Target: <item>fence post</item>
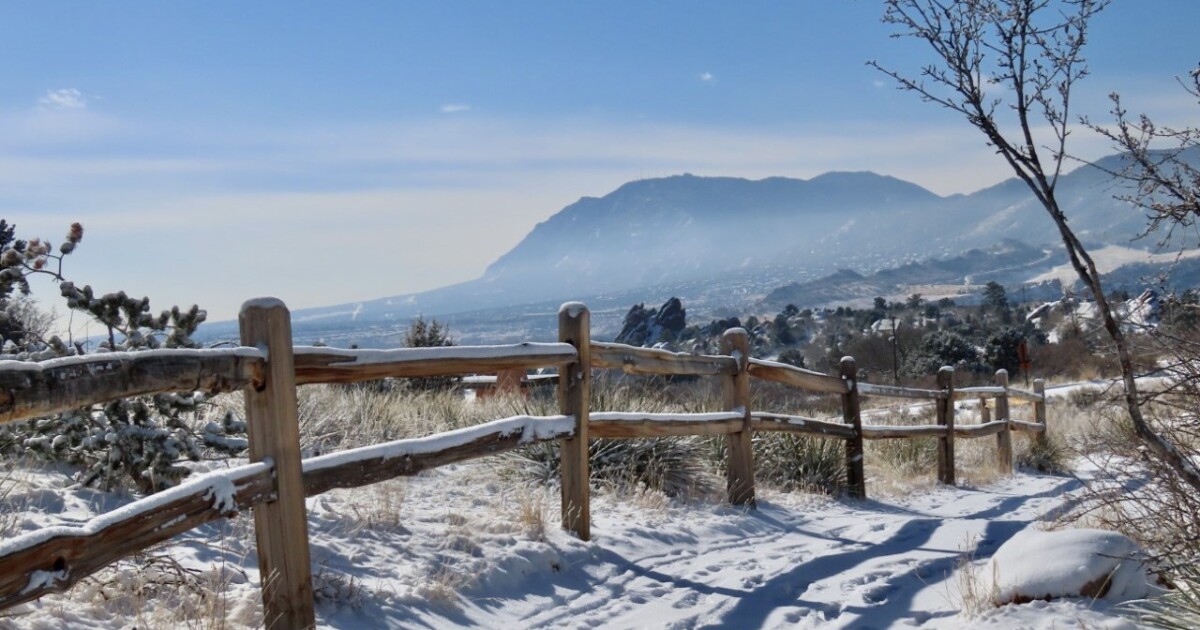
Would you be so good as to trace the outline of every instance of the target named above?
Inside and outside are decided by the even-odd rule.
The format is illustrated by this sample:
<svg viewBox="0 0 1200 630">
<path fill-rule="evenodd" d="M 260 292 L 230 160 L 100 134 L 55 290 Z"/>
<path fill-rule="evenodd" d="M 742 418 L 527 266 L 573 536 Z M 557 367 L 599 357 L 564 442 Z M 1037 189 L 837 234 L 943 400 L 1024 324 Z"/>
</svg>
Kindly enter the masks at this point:
<svg viewBox="0 0 1200 630">
<path fill-rule="evenodd" d="M 954 368 L 950 366 L 944 366 L 939 369 L 937 376 L 937 384 L 943 391 L 945 398 L 939 398 L 936 405 L 938 425 L 946 427 L 946 435 L 938 437 L 937 461 L 939 482 L 946 485 L 955 485 L 956 481 L 955 448 L 955 437 L 954 433 L 955 419 L 954 388 Z"/>
<path fill-rule="evenodd" d="M 1047 422 L 1045 396 L 1045 380 L 1038 378 L 1033 380 L 1033 392 L 1039 396 L 1040 400 L 1034 402 L 1034 421 L 1043 426 L 1043 434 L 1045 434 L 1047 429 Z"/>
<path fill-rule="evenodd" d="M 592 375 L 590 360 L 590 312 L 584 304 L 576 302 L 562 304 L 559 311 L 559 341 L 571 344 L 577 350 L 577 361 L 562 367 L 558 381 L 559 413 L 575 417 L 575 428 L 573 436 L 562 440 L 560 446 L 562 527 L 585 541 L 590 540 L 590 500 L 589 439 L 588 430 Z"/>
<path fill-rule="evenodd" d="M 263 348 L 268 354 L 262 385 L 248 387 L 244 390 L 250 461 L 255 462 L 270 458 L 274 462 L 276 499 L 253 507 L 264 608 L 264 624 L 269 629 L 312 628 L 315 624 L 315 618 L 304 489 L 301 464 L 290 314 L 284 303 L 271 297 L 247 301 L 240 311 L 241 345 Z"/>
<path fill-rule="evenodd" d="M 1013 467 L 1012 442 L 1009 399 L 1007 391 L 1009 384 L 1009 376 L 1007 370 L 1001 369 L 996 372 L 995 377 L 996 384 L 1006 390 L 996 397 L 996 420 L 1005 422 L 1007 426 L 997 435 L 998 445 L 998 462 L 1000 467 L 1011 474 Z"/>
<path fill-rule="evenodd" d="M 729 411 L 740 411 L 743 415 L 743 429 L 726 435 L 728 497 L 731 504 L 755 506 L 755 472 L 752 446 L 750 386 L 748 369 L 749 359 L 749 336 L 744 328 L 731 328 L 721 336 L 721 353 L 732 356 L 737 362 L 738 370 L 736 375 L 723 377 L 722 382 L 724 408 Z"/>
<path fill-rule="evenodd" d="M 854 428 L 854 436 L 846 441 L 846 458 L 848 495 L 853 498 L 866 499 L 864 463 L 864 450 L 859 393 L 857 385 L 857 371 L 856 362 L 853 357 L 847 356 L 841 359 L 839 367 L 840 375 L 847 386 L 847 392 L 842 395 L 843 421 Z"/>
<path fill-rule="evenodd" d="M 988 406 L 987 400 L 984 396 L 979 399 L 980 409 L 980 424 L 985 424 L 991 421 L 990 416 L 990 410 Z"/>
</svg>

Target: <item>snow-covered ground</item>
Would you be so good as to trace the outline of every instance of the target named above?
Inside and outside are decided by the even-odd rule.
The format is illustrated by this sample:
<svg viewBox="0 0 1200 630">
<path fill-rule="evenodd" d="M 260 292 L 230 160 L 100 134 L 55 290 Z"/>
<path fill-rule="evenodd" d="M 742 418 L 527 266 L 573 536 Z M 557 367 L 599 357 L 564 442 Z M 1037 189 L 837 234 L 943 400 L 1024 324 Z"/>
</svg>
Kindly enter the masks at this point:
<svg viewBox="0 0 1200 630">
<path fill-rule="evenodd" d="M 974 560 L 967 574 L 986 580 L 978 569 L 999 546 L 1023 528 L 1048 526 L 1069 504 L 1080 483 L 1068 477 L 1021 474 L 987 487 L 922 490 L 905 497 L 852 501 L 761 490 L 758 510 L 737 509 L 709 500 L 672 500 L 653 492 L 598 493 L 593 504 L 593 540 L 584 544 L 557 529 L 557 492 L 522 487 L 495 464 L 487 461 L 435 470 L 421 476 L 350 491 L 337 491 L 308 500 L 320 625 L 335 628 L 434 628 L 468 626 L 491 628 L 889 628 L 893 627 L 1124 628 L 1136 626 L 1114 615 L 1106 603 L 1076 600 L 1006 606 L 971 618 L 963 617 L 962 572 L 957 571 L 964 555 Z M 249 517 L 199 528 L 155 553 L 179 563 L 144 558 L 127 561 L 68 592 L 16 608 L 0 625 L 15 628 L 177 627 L 176 613 L 193 606 L 203 615 L 226 617 L 235 628 L 260 622 L 258 579 Z M 5 481 L 0 514 L 10 514 L 9 535 L 55 523 L 74 522 L 121 504 L 120 497 L 69 487 L 61 472 L 18 470 Z M 155 584 L 185 571 L 195 588 L 157 588 Z"/>
</svg>

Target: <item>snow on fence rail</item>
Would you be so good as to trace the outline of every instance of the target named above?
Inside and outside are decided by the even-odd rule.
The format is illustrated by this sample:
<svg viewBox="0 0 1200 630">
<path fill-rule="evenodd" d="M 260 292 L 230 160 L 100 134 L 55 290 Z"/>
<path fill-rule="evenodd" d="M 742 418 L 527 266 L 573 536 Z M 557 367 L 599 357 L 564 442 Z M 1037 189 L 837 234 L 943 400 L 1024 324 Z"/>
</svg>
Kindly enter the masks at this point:
<svg viewBox="0 0 1200 630">
<path fill-rule="evenodd" d="M 583 304 L 564 304 L 559 314 L 560 342 L 393 350 L 350 350 L 292 346 L 289 312 L 277 299 L 249 300 L 241 311 L 242 347 L 216 350 L 159 350 L 74 357 L 38 363 L 0 361 L 0 423 L 41 416 L 130 396 L 176 391 L 245 392 L 251 465 L 201 475 L 173 489 L 148 497 L 74 527 L 58 527 L 32 532 L 0 544 L 0 610 L 64 589 L 115 561 L 198 526 L 248 508 L 254 508 L 265 615 L 270 628 L 297 628 L 313 626 L 314 616 L 304 498 L 337 488 L 358 487 L 543 441 L 561 440 L 562 526 L 585 540 L 590 536 L 588 439 L 723 435 L 727 441 L 729 502 L 754 506 L 754 465 L 750 439 L 754 431 L 803 433 L 847 441 L 846 463 L 850 496 L 866 497 L 862 440 L 931 437 L 938 439 L 938 481 L 954 484 L 954 439 L 996 435 L 1000 461 L 1011 468 L 1011 431 L 1046 431 L 1044 382 L 1035 380 L 1032 393 L 1010 388 L 1005 370 L 996 373 L 996 386 L 954 389 L 952 368 L 938 372 L 938 389 L 914 389 L 858 382 L 854 359 L 844 357 L 838 377 L 749 357 L 748 335 L 740 328 L 723 335 L 720 355 L 694 355 L 590 341 L 590 316 Z M 309 383 L 343 383 L 391 377 L 448 376 L 557 366 L 560 416 L 519 416 L 420 438 L 396 441 L 300 460 L 295 387 Z M 721 379 L 725 412 L 709 413 L 590 412 L 589 403 L 593 368 L 619 369 L 632 374 L 712 376 Z M 750 377 L 841 397 L 842 422 L 751 410 Z M 937 424 L 917 426 L 863 425 L 859 395 L 933 400 L 937 408 Z M 981 399 L 981 423 L 955 425 L 955 399 Z M 1009 397 L 1033 402 L 1033 422 L 1014 420 L 1009 416 Z M 989 419 L 988 399 L 995 400 L 995 420 Z"/>
</svg>

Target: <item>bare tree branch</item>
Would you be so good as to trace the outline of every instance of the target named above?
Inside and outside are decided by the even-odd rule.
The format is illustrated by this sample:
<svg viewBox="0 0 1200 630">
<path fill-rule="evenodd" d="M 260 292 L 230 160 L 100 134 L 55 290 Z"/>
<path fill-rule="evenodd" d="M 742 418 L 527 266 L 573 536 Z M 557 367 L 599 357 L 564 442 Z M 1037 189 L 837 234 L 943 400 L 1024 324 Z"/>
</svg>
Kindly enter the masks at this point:
<svg viewBox="0 0 1200 630">
<path fill-rule="evenodd" d="M 987 139 L 1029 189 L 1054 222 L 1076 274 L 1093 295 L 1105 329 L 1115 346 L 1123 377 L 1125 402 L 1137 436 L 1150 451 L 1196 491 L 1200 491 L 1200 469 L 1172 443 L 1148 424 L 1142 413 L 1129 343 L 1105 295 L 1097 266 L 1067 221 L 1054 193 L 1062 171 L 1070 128 L 1070 104 L 1073 86 L 1088 75 L 1084 51 L 1090 19 L 1105 8 L 1110 0 L 885 0 L 884 22 L 898 27 L 897 37 L 911 37 L 927 43 L 935 60 L 920 71 L 929 82 L 911 79 L 874 61 L 867 62 L 897 81 L 900 87 L 961 115 Z M 1039 147 L 1034 135 L 1035 125 L 1045 122 L 1055 138 L 1052 147 Z M 985 87 L 1003 91 L 993 99 L 985 101 Z M 1128 136 L 1118 131 L 1116 137 L 1140 137 L 1131 129 Z M 1148 133 L 1142 124 L 1142 137 Z M 1188 215 L 1193 221 L 1197 212 Z"/>
</svg>

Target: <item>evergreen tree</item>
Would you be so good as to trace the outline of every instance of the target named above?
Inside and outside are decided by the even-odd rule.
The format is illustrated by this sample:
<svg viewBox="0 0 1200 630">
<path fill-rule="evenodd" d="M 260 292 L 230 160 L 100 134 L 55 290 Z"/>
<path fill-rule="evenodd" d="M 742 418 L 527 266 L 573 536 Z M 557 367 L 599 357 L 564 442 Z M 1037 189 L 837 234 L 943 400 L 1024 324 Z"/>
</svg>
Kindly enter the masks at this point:
<svg viewBox="0 0 1200 630">
<path fill-rule="evenodd" d="M 405 332 L 404 341 L 405 347 L 412 348 L 446 347 L 455 345 L 449 334 L 448 326 L 436 320 L 427 320 L 422 316 L 418 316 L 411 321 L 409 329 Z M 410 387 L 421 390 L 439 390 L 451 388 L 459 382 L 459 378 L 451 377 L 421 377 L 408 379 L 407 382 Z"/>
<path fill-rule="evenodd" d="M 84 484 L 109 488 L 125 480 L 147 493 L 170 487 L 191 472 L 180 461 L 238 454 L 246 449 L 245 423 L 230 412 L 218 422 L 202 420 L 205 396 L 197 392 L 182 392 L 121 400 L 42 418 L 0 426 L 0 453 L 11 456 L 30 454 L 46 460 L 69 463 L 79 468 L 77 479 Z M 98 350 L 135 352 L 158 348 L 198 348 L 191 336 L 207 315 L 196 306 L 184 312 L 177 307 L 154 316 L 148 298 L 134 299 L 121 292 L 97 296 L 89 285 L 79 289 L 62 274 L 63 258 L 73 252 L 82 240 L 83 227 L 74 223 L 56 253 L 51 243 L 37 239 L 26 241 L 15 239 L 14 228 L 0 219 L 0 310 L 10 312 L 15 293 L 30 294 L 29 276 L 45 274 L 60 282 L 60 291 L 70 309 L 81 311 L 105 326 L 108 334 Z M 27 362 L 84 354 L 83 344 L 66 344 L 56 335 L 44 340 L 25 329 L 15 330 L 10 326 L 0 330 L 5 339 L 0 358 Z"/>
</svg>

